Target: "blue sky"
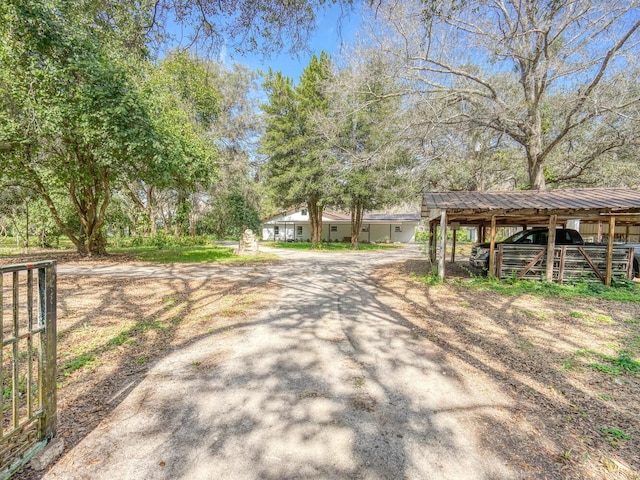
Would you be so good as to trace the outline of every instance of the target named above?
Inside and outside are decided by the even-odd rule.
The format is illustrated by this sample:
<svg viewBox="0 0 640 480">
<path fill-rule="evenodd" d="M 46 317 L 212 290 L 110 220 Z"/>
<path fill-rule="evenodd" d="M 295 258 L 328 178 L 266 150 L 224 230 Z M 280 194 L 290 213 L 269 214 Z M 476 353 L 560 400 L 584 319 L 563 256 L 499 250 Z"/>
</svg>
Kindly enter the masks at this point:
<svg viewBox="0 0 640 480">
<path fill-rule="evenodd" d="M 236 53 L 226 52 L 221 53 L 221 60 L 244 64 L 255 70 L 261 70 L 265 71 L 270 67 L 276 71 L 281 71 L 286 75 L 293 78 L 294 83 L 298 83 L 301 72 L 308 64 L 313 54 L 318 54 L 323 50 L 332 56 L 339 53 L 341 48 L 354 40 L 356 31 L 360 23 L 360 14 L 356 6 L 354 12 L 344 13 L 341 20 L 341 12 L 340 5 L 333 5 L 327 9 L 318 13 L 315 32 L 309 44 L 309 51 L 301 52 L 298 56 L 287 53 L 283 53 L 279 55 L 274 54 L 271 58 L 263 58 L 259 55 L 240 55 Z"/>
</svg>

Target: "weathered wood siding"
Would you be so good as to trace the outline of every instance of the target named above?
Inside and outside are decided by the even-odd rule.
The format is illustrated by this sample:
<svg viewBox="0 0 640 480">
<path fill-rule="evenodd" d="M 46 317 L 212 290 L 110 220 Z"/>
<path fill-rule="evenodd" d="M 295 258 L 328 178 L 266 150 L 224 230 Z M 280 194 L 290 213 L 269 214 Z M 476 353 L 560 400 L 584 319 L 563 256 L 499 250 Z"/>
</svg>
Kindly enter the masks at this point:
<svg viewBox="0 0 640 480">
<path fill-rule="evenodd" d="M 607 247 L 599 245 L 571 246 L 556 246 L 554 256 L 553 279 L 558 283 L 581 281 L 591 281 L 604 282 L 604 277 L 606 273 L 606 261 Z M 518 245 L 500 244 L 498 248 L 496 262 L 497 276 L 502 279 L 512 277 L 536 280 L 544 280 L 546 269 L 546 246 L 540 245 Z M 633 249 L 617 245 L 613 250 L 612 278 L 630 278 L 633 254 Z"/>
</svg>

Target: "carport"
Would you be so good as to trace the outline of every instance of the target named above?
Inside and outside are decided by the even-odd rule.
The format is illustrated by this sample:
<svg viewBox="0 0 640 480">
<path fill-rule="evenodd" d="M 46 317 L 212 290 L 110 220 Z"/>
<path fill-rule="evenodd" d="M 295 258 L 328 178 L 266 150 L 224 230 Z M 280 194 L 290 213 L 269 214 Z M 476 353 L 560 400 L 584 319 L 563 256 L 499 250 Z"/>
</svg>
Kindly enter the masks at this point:
<svg viewBox="0 0 640 480">
<path fill-rule="evenodd" d="M 606 286 L 611 284 L 613 269 L 614 235 L 608 232 L 614 232 L 617 225 L 626 227 L 626 242 L 640 225 L 640 191 L 626 188 L 591 188 L 587 189 L 566 189 L 542 191 L 476 192 L 428 192 L 424 194 L 421 213 L 422 220 L 429 225 L 430 238 L 429 250 L 432 261 L 437 262 L 440 279 L 445 277 L 446 237 L 448 228 L 455 230 L 462 226 L 478 228 L 478 239 L 484 241 L 488 233 L 490 246 L 490 259 L 489 272 L 493 272 L 495 265 L 496 232 L 498 227 L 507 226 L 527 228 L 534 226 L 545 226 L 549 228 L 548 244 L 545 249 L 546 259 L 546 281 L 553 281 L 554 256 L 556 252 L 555 237 L 556 227 L 567 226 L 568 221 L 577 220 L 582 224 L 597 224 L 601 236 L 607 226 L 606 273 L 601 277 Z M 452 252 L 455 257 L 455 234 Z"/>
</svg>

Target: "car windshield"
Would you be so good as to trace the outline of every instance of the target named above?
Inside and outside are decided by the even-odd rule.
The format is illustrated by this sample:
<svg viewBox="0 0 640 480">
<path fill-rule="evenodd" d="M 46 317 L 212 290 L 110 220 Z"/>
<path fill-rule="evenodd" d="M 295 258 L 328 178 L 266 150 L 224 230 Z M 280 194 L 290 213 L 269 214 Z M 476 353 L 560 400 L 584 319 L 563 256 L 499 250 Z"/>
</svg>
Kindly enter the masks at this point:
<svg viewBox="0 0 640 480">
<path fill-rule="evenodd" d="M 522 230 L 504 240 L 502 243 L 518 243 L 519 240 L 526 235 L 531 233 L 533 231 L 529 230 Z"/>
</svg>

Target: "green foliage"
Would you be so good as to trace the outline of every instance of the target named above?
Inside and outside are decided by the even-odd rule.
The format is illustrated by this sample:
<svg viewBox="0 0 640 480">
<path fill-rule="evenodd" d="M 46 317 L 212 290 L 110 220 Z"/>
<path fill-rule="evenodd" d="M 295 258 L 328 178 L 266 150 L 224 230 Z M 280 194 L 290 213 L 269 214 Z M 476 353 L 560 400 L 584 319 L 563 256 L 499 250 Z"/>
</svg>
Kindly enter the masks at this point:
<svg viewBox="0 0 640 480">
<path fill-rule="evenodd" d="M 95 365 L 96 361 L 95 355 L 88 353 L 83 353 L 75 358 L 64 363 L 63 362 L 62 369 L 63 375 L 66 377 L 70 375 L 75 371 L 85 367 L 91 366 Z"/>
<path fill-rule="evenodd" d="M 525 294 L 565 298 L 590 297 L 629 302 L 640 302 L 640 288 L 635 285 L 628 285 L 625 281 L 618 286 L 606 287 L 600 283 L 580 283 L 560 285 L 556 283 L 512 279 L 500 280 L 493 278 L 474 277 L 469 281 L 460 282 L 460 285 L 470 288 L 487 289 L 506 295 L 518 295 Z"/>
<path fill-rule="evenodd" d="M 245 229 L 249 228 L 255 232 L 259 231 L 261 223 L 258 213 L 245 197 L 239 193 L 231 193 L 222 198 L 222 203 L 220 206 L 207 212 L 199 222 L 197 228 L 198 232 L 202 234 L 211 234 L 218 238 L 227 238 L 236 240 L 241 236 Z"/>
<path fill-rule="evenodd" d="M 256 256 L 240 256 L 234 255 L 234 248 L 211 245 L 179 246 L 164 246 L 160 249 L 155 246 L 142 246 L 123 248 L 112 248 L 112 252 L 126 254 L 140 260 L 161 263 L 200 263 L 223 262 L 240 262 L 271 261 L 276 257 L 268 254 L 260 254 Z M 187 239 L 192 237 L 184 237 Z"/>
<path fill-rule="evenodd" d="M 141 179 L 156 186 L 169 187 L 188 193 L 197 185 L 208 185 L 215 176 L 216 149 L 208 135 L 208 122 L 218 111 L 218 93 L 206 83 L 206 71 L 199 62 L 187 56 L 170 56 L 157 68 L 149 63 L 143 41 L 147 10 L 145 5 L 130 3 L 112 11 L 109 3 L 90 2 L 80 8 L 75 3 L 58 0 L 8 0 L 0 10 L 0 107 L 4 114 L 0 119 L 0 157 L 3 163 L 0 182 L 23 185 L 42 199 L 56 225 L 82 253 L 99 254 L 105 251 L 104 228 L 114 190 L 131 179 Z M 185 212 L 180 211 L 179 219 L 184 220 Z"/>
<path fill-rule="evenodd" d="M 153 247 L 160 250 L 166 248 L 201 246 L 210 244 L 212 240 L 208 237 L 203 235 L 199 236 L 179 236 L 167 235 L 162 229 L 157 235 L 146 237 L 130 237 L 125 239 L 121 239 L 118 243 L 118 248 L 147 247 Z"/>
<path fill-rule="evenodd" d="M 621 352 L 617 357 L 613 357 L 601 354 L 599 355 L 605 363 L 595 363 L 589 364 L 589 367 L 610 375 L 635 374 L 640 373 L 640 362 L 633 359 L 627 352 Z"/>
<path fill-rule="evenodd" d="M 262 106 L 267 118 L 266 129 L 261 141 L 261 150 L 268 158 L 263 171 L 266 184 L 276 204 L 282 208 L 306 203 L 310 213 L 312 243 L 316 246 L 321 243 L 321 233 L 317 227 L 320 223 L 323 204 L 331 197 L 331 193 L 336 183 L 332 173 L 335 163 L 335 157 L 327 150 L 325 141 L 315 128 L 315 116 L 327 112 L 329 105 L 324 88 L 331 75 L 331 63 L 327 54 L 322 52 L 319 57 L 314 55 L 302 74 L 299 85 L 294 88 L 291 79 L 278 72 L 269 71 L 263 85 L 268 95 L 269 103 Z"/>
<path fill-rule="evenodd" d="M 600 427 L 599 430 L 605 435 L 608 442 L 614 447 L 618 445 L 622 441 L 626 441 L 631 440 L 631 436 L 622 430 L 618 428 L 614 427 Z"/>
<path fill-rule="evenodd" d="M 415 281 L 422 283 L 426 285 L 435 285 L 442 284 L 443 281 L 438 274 L 438 270 L 434 266 L 428 274 L 424 274 L 420 275 L 413 272 L 411 274 L 411 278 Z"/>
</svg>

